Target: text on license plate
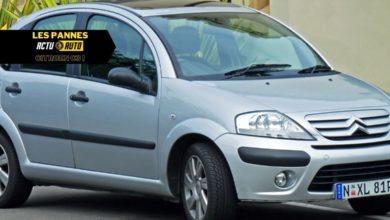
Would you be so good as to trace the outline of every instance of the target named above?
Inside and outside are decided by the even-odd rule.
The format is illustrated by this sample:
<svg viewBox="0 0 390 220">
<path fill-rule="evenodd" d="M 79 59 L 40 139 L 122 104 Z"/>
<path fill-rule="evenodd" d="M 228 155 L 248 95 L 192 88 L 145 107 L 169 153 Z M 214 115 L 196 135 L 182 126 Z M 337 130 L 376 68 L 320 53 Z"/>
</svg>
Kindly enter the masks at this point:
<svg viewBox="0 0 390 220">
<path fill-rule="evenodd" d="M 337 183 L 335 189 L 336 187 L 336 191 L 335 194 L 336 200 L 342 200 L 351 198 L 355 198 L 372 196 L 390 194 L 390 179 L 386 179 L 382 180 L 378 180 L 361 182 L 349 183 Z"/>
</svg>

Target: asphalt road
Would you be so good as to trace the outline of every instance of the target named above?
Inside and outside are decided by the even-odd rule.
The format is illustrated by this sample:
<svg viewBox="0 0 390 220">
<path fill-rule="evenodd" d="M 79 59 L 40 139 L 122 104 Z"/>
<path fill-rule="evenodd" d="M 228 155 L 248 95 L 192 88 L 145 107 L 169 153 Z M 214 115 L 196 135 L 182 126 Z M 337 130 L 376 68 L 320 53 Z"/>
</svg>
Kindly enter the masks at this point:
<svg viewBox="0 0 390 220">
<path fill-rule="evenodd" d="M 35 187 L 31 196 L 24 206 L 14 209 L 6 209 L 0 210 L 0 220 L 75 220 L 92 219 L 96 220 L 103 219 L 137 219 L 141 220 L 158 219 L 184 219 L 184 215 L 180 205 L 162 200 L 131 195 L 127 195 L 107 192 L 101 192 L 67 189 L 55 187 Z M 355 214 L 350 208 L 347 203 L 331 201 L 331 202 L 305 204 L 301 203 L 273 204 L 249 205 L 241 205 L 239 208 L 239 219 L 286 220 L 290 219 L 311 220 L 346 220 L 367 219 L 390 220 L 390 215 L 386 216 L 360 216 Z"/>
</svg>

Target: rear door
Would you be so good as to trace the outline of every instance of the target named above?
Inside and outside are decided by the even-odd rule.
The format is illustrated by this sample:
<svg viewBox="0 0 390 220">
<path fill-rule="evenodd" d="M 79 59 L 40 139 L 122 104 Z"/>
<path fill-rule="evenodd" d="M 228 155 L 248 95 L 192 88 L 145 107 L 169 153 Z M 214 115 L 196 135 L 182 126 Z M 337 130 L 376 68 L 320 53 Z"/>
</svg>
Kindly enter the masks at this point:
<svg viewBox="0 0 390 220">
<path fill-rule="evenodd" d="M 68 129 L 67 104 L 67 90 L 70 79 L 67 75 L 68 66 L 65 64 L 25 64 L 21 65 L 12 65 L 10 71 L 4 71 L 3 80 L 3 89 L 1 92 L 1 100 L 4 111 L 9 115 L 12 120 L 19 129 L 29 160 L 33 162 L 38 163 L 68 167 L 74 167 L 73 155 L 72 150 L 71 141 L 67 139 L 63 139 L 63 132 Z M 66 14 L 64 15 L 52 16 L 38 21 L 32 29 L 39 30 L 71 30 L 75 27 L 77 14 Z"/>
<path fill-rule="evenodd" d="M 137 28 L 129 24 L 125 18 L 121 19 L 102 15 L 92 15 L 87 21 L 87 30 L 108 30 L 115 44 L 116 48 L 108 63 L 83 65 L 79 79 L 72 79 L 69 88 L 70 97 L 68 101 L 69 113 L 70 131 L 73 135 L 72 142 L 74 149 L 76 168 L 86 170 L 147 178 L 156 178 L 157 158 L 155 146 L 157 140 L 158 112 L 159 102 L 157 96 L 157 72 L 155 59 L 150 46 Z M 128 68 L 152 81 L 153 88 L 150 94 L 143 94 L 130 88 L 126 88 L 110 85 L 107 80 L 109 71 L 116 67 L 123 67 Z"/>
</svg>

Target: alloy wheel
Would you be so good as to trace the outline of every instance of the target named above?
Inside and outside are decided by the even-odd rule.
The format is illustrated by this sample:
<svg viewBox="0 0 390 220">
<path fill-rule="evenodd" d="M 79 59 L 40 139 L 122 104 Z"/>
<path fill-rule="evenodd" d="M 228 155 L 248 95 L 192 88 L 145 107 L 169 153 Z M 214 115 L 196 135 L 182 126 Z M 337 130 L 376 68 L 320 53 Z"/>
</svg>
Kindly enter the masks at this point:
<svg viewBox="0 0 390 220">
<path fill-rule="evenodd" d="M 9 176 L 9 161 L 6 153 L 4 148 L 0 144 L 0 195 L 1 197 L 4 193 L 8 184 Z"/>
<path fill-rule="evenodd" d="M 186 163 L 184 174 L 184 193 L 186 206 L 190 214 L 193 219 L 202 219 L 206 215 L 208 200 L 208 183 L 203 164 L 199 157 L 193 155 L 189 157 Z"/>
</svg>

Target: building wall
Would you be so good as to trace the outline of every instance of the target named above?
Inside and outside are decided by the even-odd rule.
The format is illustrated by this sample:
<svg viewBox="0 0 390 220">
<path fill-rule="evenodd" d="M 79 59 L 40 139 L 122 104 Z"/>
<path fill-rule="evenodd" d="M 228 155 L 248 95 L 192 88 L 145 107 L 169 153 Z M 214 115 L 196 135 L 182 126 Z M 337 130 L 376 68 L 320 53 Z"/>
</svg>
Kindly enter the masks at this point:
<svg viewBox="0 0 390 220">
<path fill-rule="evenodd" d="M 270 11 L 271 15 L 286 23 L 301 34 L 313 44 L 328 60 L 336 69 L 345 72 L 350 73 L 358 77 L 369 81 L 385 90 L 390 91 L 390 0 L 277 0 L 270 0 Z"/>
</svg>

